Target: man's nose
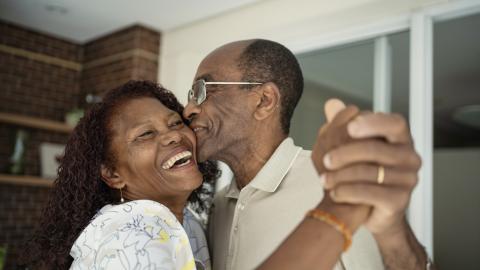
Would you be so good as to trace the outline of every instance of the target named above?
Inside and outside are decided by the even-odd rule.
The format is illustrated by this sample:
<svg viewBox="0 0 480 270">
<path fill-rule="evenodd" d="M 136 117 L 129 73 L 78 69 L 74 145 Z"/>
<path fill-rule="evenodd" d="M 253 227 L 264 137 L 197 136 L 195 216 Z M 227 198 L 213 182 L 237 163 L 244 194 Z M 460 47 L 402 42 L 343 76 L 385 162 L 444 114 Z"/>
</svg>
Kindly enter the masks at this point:
<svg viewBox="0 0 480 270">
<path fill-rule="evenodd" d="M 195 101 L 192 100 L 188 102 L 183 112 L 183 117 L 189 121 L 192 121 L 195 116 L 200 113 L 201 109 L 199 105 L 197 105 Z"/>
</svg>

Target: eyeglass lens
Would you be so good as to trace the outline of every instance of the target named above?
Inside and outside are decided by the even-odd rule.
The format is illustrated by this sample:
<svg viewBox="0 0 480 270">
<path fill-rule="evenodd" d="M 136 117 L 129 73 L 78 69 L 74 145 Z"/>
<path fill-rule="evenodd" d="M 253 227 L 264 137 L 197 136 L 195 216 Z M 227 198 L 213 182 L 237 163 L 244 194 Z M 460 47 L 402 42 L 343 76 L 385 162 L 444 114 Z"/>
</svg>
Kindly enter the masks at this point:
<svg viewBox="0 0 480 270">
<path fill-rule="evenodd" d="M 198 80 L 200 81 L 196 81 L 192 87 L 191 94 L 189 94 L 189 100 L 195 100 L 198 105 L 200 105 L 205 99 L 206 95 L 206 91 L 205 84 L 203 80 Z"/>
</svg>

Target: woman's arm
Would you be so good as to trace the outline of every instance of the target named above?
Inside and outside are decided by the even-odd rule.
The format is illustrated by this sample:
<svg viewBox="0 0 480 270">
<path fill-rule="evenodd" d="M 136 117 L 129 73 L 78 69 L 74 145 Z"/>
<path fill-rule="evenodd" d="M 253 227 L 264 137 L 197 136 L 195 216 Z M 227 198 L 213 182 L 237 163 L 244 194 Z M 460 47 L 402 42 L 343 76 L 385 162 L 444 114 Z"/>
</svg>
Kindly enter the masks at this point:
<svg viewBox="0 0 480 270">
<path fill-rule="evenodd" d="M 312 218 L 306 217 L 273 254 L 257 268 L 257 270 L 290 269 L 304 270 L 311 269 L 326 269 L 331 270 L 338 261 L 342 252 L 346 240 L 343 234 L 333 226 L 323 221 Z M 324 200 L 315 208 L 331 214 L 346 225 L 349 230 L 353 234 L 363 222 L 368 215 L 371 208 L 364 206 L 341 205 L 333 203 L 327 194 Z"/>
</svg>

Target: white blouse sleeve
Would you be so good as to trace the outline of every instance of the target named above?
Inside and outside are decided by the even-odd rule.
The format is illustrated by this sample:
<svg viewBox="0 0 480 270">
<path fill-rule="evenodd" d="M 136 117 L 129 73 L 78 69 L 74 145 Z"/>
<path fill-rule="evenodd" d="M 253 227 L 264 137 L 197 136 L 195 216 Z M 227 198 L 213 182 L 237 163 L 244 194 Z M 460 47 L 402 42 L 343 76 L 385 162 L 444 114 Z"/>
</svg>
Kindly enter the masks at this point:
<svg viewBox="0 0 480 270">
<path fill-rule="evenodd" d="M 195 269 L 195 263 L 187 236 L 183 228 L 172 213 L 163 205 L 150 201 L 133 201 L 120 205 L 112 206 L 106 210 L 102 209 L 82 233 L 72 248 L 71 254 L 74 259 L 70 269 L 131 269 L 188 270 Z"/>
</svg>

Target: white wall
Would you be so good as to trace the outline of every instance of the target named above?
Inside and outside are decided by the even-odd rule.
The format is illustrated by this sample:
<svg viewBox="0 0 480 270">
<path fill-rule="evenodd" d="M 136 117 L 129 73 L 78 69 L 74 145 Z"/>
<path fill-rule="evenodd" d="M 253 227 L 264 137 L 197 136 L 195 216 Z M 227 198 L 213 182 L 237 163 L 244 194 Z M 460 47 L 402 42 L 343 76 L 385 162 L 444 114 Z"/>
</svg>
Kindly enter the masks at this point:
<svg viewBox="0 0 480 270">
<path fill-rule="evenodd" d="M 407 18 L 411 11 L 427 6 L 447 2 L 446 0 L 352 0 L 331 1 L 323 0 L 268 0 L 255 3 L 231 12 L 163 33 L 161 47 L 159 81 L 166 87 L 172 90 L 179 98 L 181 102 L 186 102 L 186 91 L 190 87 L 196 68 L 201 60 L 211 51 L 221 45 L 231 41 L 252 38 L 265 38 L 278 41 L 296 52 L 313 49 L 318 38 L 328 39 L 342 32 L 348 32 L 363 25 L 375 24 L 380 21 L 391 20 L 398 18 Z"/>
</svg>

